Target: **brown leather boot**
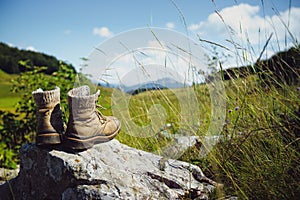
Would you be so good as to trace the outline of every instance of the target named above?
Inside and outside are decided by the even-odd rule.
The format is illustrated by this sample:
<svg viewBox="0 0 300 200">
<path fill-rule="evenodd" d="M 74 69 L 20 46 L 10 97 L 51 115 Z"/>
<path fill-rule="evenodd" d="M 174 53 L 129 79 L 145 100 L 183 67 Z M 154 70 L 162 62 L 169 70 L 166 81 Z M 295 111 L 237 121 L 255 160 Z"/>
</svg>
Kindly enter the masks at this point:
<svg viewBox="0 0 300 200">
<path fill-rule="evenodd" d="M 36 141 L 37 145 L 42 145 L 57 144 L 61 143 L 61 135 L 64 130 L 64 126 L 62 116 L 62 112 L 60 106 L 60 88 L 57 87 L 53 90 L 48 91 L 44 91 L 41 89 L 32 92 L 37 108 L 37 130 Z"/>
<path fill-rule="evenodd" d="M 103 116 L 100 111 L 95 108 L 99 106 L 96 104 L 100 92 L 99 90 L 94 94 L 90 96 L 90 88 L 87 86 L 83 86 L 73 89 L 68 92 L 68 101 L 70 114 L 67 129 L 66 134 L 63 135 L 63 141 L 65 148 L 72 150 L 82 150 L 91 148 L 95 144 L 108 141 L 114 138 L 118 133 L 120 129 L 120 123 L 118 119 L 114 117 L 110 116 Z"/>
</svg>

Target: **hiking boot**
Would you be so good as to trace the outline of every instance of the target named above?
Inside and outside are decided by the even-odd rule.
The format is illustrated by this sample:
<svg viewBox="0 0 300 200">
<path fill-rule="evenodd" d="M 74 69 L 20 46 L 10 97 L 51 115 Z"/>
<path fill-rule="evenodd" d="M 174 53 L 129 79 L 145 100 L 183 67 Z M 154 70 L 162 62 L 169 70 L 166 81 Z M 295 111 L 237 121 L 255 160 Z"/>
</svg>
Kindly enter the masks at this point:
<svg viewBox="0 0 300 200">
<path fill-rule="evenodd" d="M 37 108 L 37 130 L 36 141 L 37 145 L 44 145 L 61 144 L 61 135 L 64 130 L 64 126 L 62 116 L 62 112 L 60 106 L 60 89 L 61 88 L 57 87 L 53 90 L 48 91 L 44 91 L 41 89 L 32 92 Z"/>
<path fill-rule="evenodd" d="M 120 123 L 118 119 L 112 116 L 106 116 L 102 115 L 100 111 L 95 108 L 102 107 L 96 104 L 100 93 L 99 89 L 94 95 L 90 95 L 90 88 L 87 86 L 82 86 L 78 88 L 75 88 L 68 92 L 68 101 L 70 114 L 67 129 L 66 134 L 63 135 L 63 141 L 65 148 L 72 150 L 83 150 L 91 148 L 95 144 L 108 141 L 114 138 L 118 133 L 120 129 Z"/>
</svg>

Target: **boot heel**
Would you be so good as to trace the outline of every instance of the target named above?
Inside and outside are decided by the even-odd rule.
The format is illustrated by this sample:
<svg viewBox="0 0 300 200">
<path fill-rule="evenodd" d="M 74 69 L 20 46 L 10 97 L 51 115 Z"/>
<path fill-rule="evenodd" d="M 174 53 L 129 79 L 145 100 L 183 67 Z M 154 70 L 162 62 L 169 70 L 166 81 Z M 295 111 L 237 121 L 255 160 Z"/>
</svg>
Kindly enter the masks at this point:
<svg viewBox="0 0 300 200">
<path fill-rule="evenodd" d="M 43 134 L 38 134 L 36 137 L 36 144 L 39 145 L 57 144 L 59 144 L 61 143 L 61 137 L 59 133 L 47 133 Z"/>
<path fill-rule="evenodd" d="M 94 145 L 94 142 L 90 140 L 87 141 L 74 138 L 70 137 L 67 137 L 65 134 L 63 137 L 63 145 L 65 148 L 66 149 L 73 151 L 77 151 L 86 150 L 90 148 Z"/>
<path fill-rule="evenodd" d="M 49 145 L 53 144 L 53 145 L 61 143 L 60 133 L 61 135 L 64 131 L 64 125 L 62 117 L 62 112 L 60 106 L 60 89 L 56 86 L 54 90 L 43 91 L 42 89 L 38 89 L 32 92 L 33 97 L 37 107 L 37 126 L 36 133 L 37 131 L 36 140 L 36 145 Z"/>
</svg>

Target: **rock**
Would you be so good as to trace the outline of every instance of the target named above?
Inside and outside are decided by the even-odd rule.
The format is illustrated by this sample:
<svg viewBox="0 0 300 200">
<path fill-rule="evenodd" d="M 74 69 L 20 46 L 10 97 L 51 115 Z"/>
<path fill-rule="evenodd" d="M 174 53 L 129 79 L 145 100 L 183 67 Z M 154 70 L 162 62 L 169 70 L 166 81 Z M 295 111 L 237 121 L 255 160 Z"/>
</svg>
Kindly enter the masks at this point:
<svg viewBox="0 0 300 200">
<path fill-rule="evenodd" d="M 199 136 L 184 134 L 171 134 L 165 130 L 162 131 L 158 134 L 170 140 L 168 143 L 168 145 L 160 149 L 156 152 L 154 153 L 158 154 L 162 155 L 162 156 L 175 159 L 180 157 L 190 148 L 196 145 L 197 144 L 201 143 Z"/>
<path fill-rule="evenodd" d="M 16 169 L 12 169 L 0 168 L 0 185 L 11 179 L 16 177 L 18 174 L 19 170 L 19 166 L 18 165 Z"/>
<path fill-rule="evenodd" d="M 63 199 L 67 200 L 80 199 L 182 199 L 208 199 L 208 195 L 216 186 L 215 182 L 205 177 L 200 168 L 185 162 L 169 159 L 153 154 L 132 148 L 120 143 L 114 139 L 109 142 L 96 145 L 90 149 L 76 154 L 68 153 L 58 149 L 54 150 L 41 149 L 34 144 L 28 144 L 23 146 L 20 151 L 20 171 L 17 177 L 0 186 L 1 199 L 12 199 L 12 195 L 17 199 Z"/>
</svg>

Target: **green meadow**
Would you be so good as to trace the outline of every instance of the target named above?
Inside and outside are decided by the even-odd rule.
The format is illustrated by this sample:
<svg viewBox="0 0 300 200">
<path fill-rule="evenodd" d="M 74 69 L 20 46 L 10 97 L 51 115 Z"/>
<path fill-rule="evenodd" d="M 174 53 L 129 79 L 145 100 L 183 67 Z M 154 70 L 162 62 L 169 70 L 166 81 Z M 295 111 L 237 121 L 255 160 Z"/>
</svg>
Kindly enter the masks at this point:
<svg viewBox="0 0 300 200">
<path fill-rule="evenodd" d="M 222 81 L 225 91 L 223 97 L 226 103 L 225 118 L 221 133 L 221 138 L 206 156 L 202 157 L 203 144 L 199 144 L 186 150 L 178 159 L 197 165 L 201 168 L 208 177 L 220 183 L 220 187 L 215 190 L 211 197 L 213 199 L 222 199 L 229 196 L 236 196 L 242 199 L 296 199 L 300 194 L 300 160 L 300 150 L 299 133 L 300 115 L 299 111 L 300 101 L 300 94 L 299 83 L 293 84 L 288 84 L 277 81 L 270 76 L 274 84 L 266 85 L 260 75 L 250 74 L 246 77 Z M 152 106 L 159 104 L 164 108 L 166 115 L 166 124 L 171 124 L 171 127 L 163 127 L 162 131 L 168 132 L 168 134 L 178 134 L 183 125 L 180 121 L 192 119 L 195 115 L 183 115 L 179 101 L 185 94 L 186 90 L 192 90 L 196 95 L 199 113 L 195 113 L 200 123 L 195 128 L 185 129 L 189 134 L 198 136 L 202 142 L 211 122 L 211 99 L 207 84 L 196 84 L 185 88 L 154 90 L 143 92 L 136 95 L 131 95 L 123 93 L 124 97 L 129 98 L 128 111 L 130 115 L 128 121 L 133 122 L 136 126 L 143 127 L 151 123 L 149 115 Z M 30 100 L 23 101 L 23 105 L 27 105 L 30 110 L 28 116 L 34 116 L 34 110 L 31 110 L 32 103 L 31 90 L 44 82 L 52 84 L 61 83 L 60 87 L 64 90 L 67 83 L 72 88 L 73 81 L 63 83 L 54 78 L 60 77 L 63 81 L 69 73 L 59 72 L 53 76 L 45 76 L 38 73 L 30 73 L 17 80 L 22 92 L 18 95 L 10 91 L 12 84 L 9 80 L 18 78 L 14 75 L 9 75 L 1 72 L 0 92 L 1 98 L 0 110 L 4 110 L 14 112 L 16 103 L 26 97 Z M 130 128 L 130 124 L 123 123 L 122 128 L 117 138 L 120 142 L 136 148 L 151 152 L 158 152 L 170 143 L 170 139 L 161 134 L 157 134 L 150 137 L 139 137 L 128 133 L 126 128 Z M 98 101 L 105 108 L 100 111 L 105 115 L 112 115 L 113 106 L 112 97 L 115 89 L 98 86 L 101 92 Z M 12 149 L 13 154 L 6 166 L 14 167 L 11 162 L 18 162 L 16 149 Z M 62 98 L 63 111 L 66 117 L 68 114 L 65 92 Z M 19 144 L 34 140 L 32 133 L 28 132 L 31 136 L 21 140 Z M 34 122 L 29 117 L 24 119 L 24 125 L 31 124 L 34 128 Z M 8 143 L 1 143 L 8 151 L 10 147 Z M 4 151 L 4 156 L 11 155 Z M 6 130 L 5 134 L 9 134 Z"/>
<path fill-rule="evenodd" d="M 9 58 L 14 61 L 18 75 L 11 75 L 0 70 L 0 167 L 9 168 L 16 168 L 19 163 L 18 152 L 22 145 L 29 142 L 35 142 L 36 116 L 36 108 L 31 92 L 39 88 L 49 90 L 58 85 L 61 89 L 61 106 L 65 123 L 69 115 L 67 99 L 67 92 L 76 85 L 90 84 L 101 91 L 98 102 L 104 108 L 99 110 L 105 115 L 117 115 L 121 113 L 113 113 L 123 99 L 127 99 L 126 111 L 117 117 L 122 119 L 122 127 L 116 139 L 125 144 L 138 149 L 163 155 L 163 150 L 171 141 L 171 137 L 182 134 L 198 136 L 199 140 L 197 144 L 187 149 L 175 158 L 199 166 L 207 177 L 219 183 L 208 199 L 229 199 L 234 196 L 240 199 L 290 199 L 299 199 L 300 195 L 300 47 L 299 43 L 289 30 L 291 24 L 279 16 L 281 24 L 285 29 L 285 42 L 293 42 L 293 47 L 288 50 L 282 51 L 273 21 L 268 21 L 269 16 L 265 16 L 265 26 L 271 22 L 274 29 L 269 35 L 257 27 L 260 40 L 260 46 L 257 50 L 252 44 L 247 32 L 240 23 L 240 30 L 233 30 L 217 10 L 216 12 L 226 26 L 230 38 L 227 42 L 234 50 L 217 43 L 199 37 L 199 44 L 207 50 L 208 61 L 216 68 L 214 72 L 222 74 L 222 93 L 217 97 L 224 100 L 225 104 L 222 108 L 224 119 L 220 128 L 219 139 L 209 147 L 205 142 L 207 136 L 216 134 L 217 127 L 210 129 L 210 125 L 215 121 L 214 114 L 222 111 L 213 109 L 212 103 L 216 100 L 211 97 L 208 83 L 199 84 L 195 83 L 184 88 L 153 90 L 148 90 L 134 95 L 128 94 L 113 88 L 92 85 L 91 81 L 80 72 L 76 72 L 74 67 L 47 56 L 32 52 L 28 54 L 24 51 L 20 52 L 14 47 Z M 188 113 L 184 112 L 186 108 L 191 108 L 189 104 L 181 105 L 179 100 L 186 98 L 187 90 L 195 94 L 197 110 L 193 107 L 192 112 Z M 234 59 L 239 61 L 238 67 L 226 70 L 222 69 L 222 64 L 226 65 L 230 55 L 220 54 L 225 49 L 230 52 L 234 52 Z M 270 50 L 277 53 L 268 59 L 264 60 L 264 55 Z M 158 112 L 154 113 L 159 120 L 165 118 L 165 121 L 151 121 L 153 114 L 153 110 Z M 31 57 L 39 61 L 46 61 L 40 65 L 31 61 Z M 240 39 L 240 34 L 246 37 L 240 41 L 234 40 L 235 36 Z M 185 19 L 180 11 L 180 17 L 185 25 Z M 117 98 L 113 98 L 114 92 L 119 92 Z M 20 67 L 29 71 L 21 73 Z M 152 123 L 162 123 L 158 128 Z M 275 6 L 273 9 L 276 15 L 278 11 Z M 158 104 L 164 110 L 156 109 Z M 263 8 L 266 1 L 261 0 Z M 275 37 L 278 44 L 272 42 Z M 6 66 L 9 71 L 12 66 Z M 200 70 L 194 76 L 200 75 Z M 3 45 L 9 49 L 9 45 Z"/>
<path fill-rule="evenodd" d="M 225 185 L 216 190 L 216 194 L 212 198 L 221 199 L 229 195 L 235 195 L 242 199 L 293 199 L 300 195 L 299 181 L 300 167 L 299 169 L 300 147 L 299 137 L 300 129 L 300 115 L 299 111 L 300 99 L 299 87 L 283 84 L 279 87 L 271 86 L 262 86 L 260 78 L 256 75 L 251 75 L 246 78 L 224 81 L 226 93 L 226 119 L 221 134 L 221 138 L 205 158 L 203 158 L 201 144 L 187 150 L 179 159 L 198 165 L 203 169 L 205 174 L 214 180 Z M 149 91 L 131 97 L 129 108 L 130 108 L 131 120 L 140 125 L 148 125 L 150 122 L 148 117 L 149 109 L 153 104 L 160 104 L 165 108 L 168 115 L 167 123 L 173 124 L 172 129 L 166 129 L 170 134 L 177 134 L 181 118 L 191 116 L 180 116 L 181 112 L 173 93 L 167 90 Z M 196 93 L 200 112 L 198 114 L 201 123 L 199 127 L 190 134 L 199 136 L 203 140 L 209 126 L 211 117 L 210 97 L 205 85 L 195 85 L 193 89 Z M 168 138 L 158 135 L 147 138 L 138 138 L 121 131 L 118 138 L 121 142 L 146 151 L 156 151 L 168 144 Z"/>
<path fill-rule="evenodd" d="M 16 75 L 11 75 L 6 73 L 1 70 L 0 71 L 0 110 L 14 112 L 14 109 L 17 102 L 19 101 L 20 97 L 19 95 L 14 93 L 11 91 L 12 87 L 12 82 L 10 81 L 16 77 Z"/>
<path fill-rule="evenodd" d="M 122 128 L 116 139 L 125 144 L 142 150 L 163 155 L 163 150 L 171 141 L 170 136 L 185 134 L 199 137 L 199 142 L 194 146 L 189 148 L 176 158 L 199 166 L 206 176 L 219 183 L 219 187 L 211 194 L 210 199 L 226 199 L 233 196 L 243 199 L 298 199 L 300 195 L 300 61 L 300 46 L 296 41 L 294 47 L 287 51 L 276 54 L 267 60 L 258 60 L 249 67 L 249 61 L 240 55 L 236 55 L 240 60 L 244 60 L 245 66 L 227 70 L 217 69 L 215 73 L 221 73 L 223 86 L 222 91 L 218 98 L 223 99 L 225 103 L 221 109 L 224 119 L 220 129 L 220 138 L 210 147 L 205 143 L 207 135 L 214 135 L 218 127 L 210 129 L 210 124 L 217 120 L 213 115 L 221 110 L 214 110 L 212 104 L 215 100 L 211 96 L 209 83 L 201 84 L 195 84 L 182 88 L 172 89 L 150 90 L 133 95 L 125 93 L 116 89 L 92 85 L 101 91 L 98 103 L 105 108 L 100 111 L 105 115 L 121 115 L 117 117 L 122 119 Z M 45 74 L 46 67 L 29 66 L 30 62 L 24 61 L 17 63 L 30 70 L 17 75 L 9 75 L 0 70 L 0 167 L 15 168 L 19 162 L 18 151 L 23 144 L 35 141 L 36 117 L 36 107 L 31 93 L 38 88 L 49 90 L 58 85 L 61 89 L 61 105 L 65 122 L 69 115 L 67 99 L 67 93 L 75 85 L 92 84 L 86 77 L 74 70 L 71 66 L 61 63 L 54 73 Z M 180 99 L 185 99 L 188 91 L 194 93 L 197 102 L 190 113 L 183 112 L 195 105 L 187 103 L 180 104 Z M 126 112 L 112 113 L 124 99 L 127 99 Z M 153 116 L 166 121 L 150 121 Z M 219 61 L 217 53 L 210 61 Z M 263 54 L 268 44 L 267 40 L 261 54 Z M 113 99 L 115 92 L 119 92 L 117 98 Z M 251 44 L 247 51 L 252 52 Z"/>
</svg>

